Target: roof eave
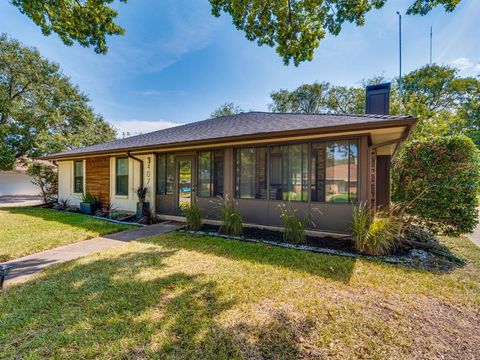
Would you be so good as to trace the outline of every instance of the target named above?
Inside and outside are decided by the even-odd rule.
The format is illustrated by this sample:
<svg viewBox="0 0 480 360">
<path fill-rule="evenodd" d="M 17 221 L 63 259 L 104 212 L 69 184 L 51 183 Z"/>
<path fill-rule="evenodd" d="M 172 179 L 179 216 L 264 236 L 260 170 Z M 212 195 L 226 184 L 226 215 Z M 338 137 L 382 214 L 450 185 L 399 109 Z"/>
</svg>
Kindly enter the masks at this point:
<svg viewBox="0 0 480 360">
<path fill-rule="evenodd" d="M 124 153 L 127 151 L 131 152 L 165 148 L 176 146 L 187 146 L 201 145 L 209 142 L 213 145 L 217 143 L 241 140 L 245 140 L 269 137 L 275 138 L 284 135 L 295 135 L 306 132 L 320 134 L 322 133 L 343 132 L 355 130 L 370 130 L 393 127 L 407 126 L 410 130 L 418 119 L 415 117 L 407 117 L 400 120 L 389 120 L 355 124 L 338 125 L 334 126 L 293 130 L 274 132 L 263 132 L 255 134 L 251 134 L 192 141 L 170 143 L 166 144 L 157 144 L 135 147 L 129 147 L 78 153 L 70 153 L 48 155 L 36 158 L 42 160 L 57 160 L 73 158 L 78 158 L 95 155 L 103 155 Z"/>
</svg>

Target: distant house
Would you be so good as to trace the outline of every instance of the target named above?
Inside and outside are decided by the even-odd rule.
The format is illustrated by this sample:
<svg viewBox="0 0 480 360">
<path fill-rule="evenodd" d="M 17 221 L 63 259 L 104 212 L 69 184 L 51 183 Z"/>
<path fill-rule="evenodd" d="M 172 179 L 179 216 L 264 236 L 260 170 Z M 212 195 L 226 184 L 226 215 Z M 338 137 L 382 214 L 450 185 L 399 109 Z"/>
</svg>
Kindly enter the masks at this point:
<svg viewBox="0 0 480 360">
<path fill-rule="evenodd" d="M 78 204 L 84 191 L 94 194 L 104 203 L 112 202 L 118 209 L 135 212 L 137 200 L 134 189 L 142 184 L 148 188 L 148 199 L 153 209 L 164 219 L 177 219 L 182 215 L 180 205 L 196 203 L 200 207 L 204 218 L 215 219 L 218 215 L 218 196 L 228 196 L 235 199 L 246 223 L 262 225 L 281 225 L 279 205 L 283 204 L 312 219 L 312 228 L 320 230 L 342 232 L 349 230 L 354 203 L 367 202 L 377 206 L 388 205 L 390 194 L 390 161 L 400 143 L 406 138 L 416 119 L 408 116 L 368 115 L 296 114 L 249 112 L 230 116 L 215 118 L 43 157 L 57 162 L 59 171 L 59 196 Z M 367 90 L 367 109 L 388 114 L 388 88 L 373 87 Z"/>
<path fill-rule="evenodd" d="M 30 196 L 34 195 L 38 195 L 40 191 L 38 187 L 32 184 L 31 179 L 26 173 L 27 169 L 25 166 L 18 164 L 13 171 L 0 171 L 0 196 L 13 196 L 26 195 Z"/>
</svg>

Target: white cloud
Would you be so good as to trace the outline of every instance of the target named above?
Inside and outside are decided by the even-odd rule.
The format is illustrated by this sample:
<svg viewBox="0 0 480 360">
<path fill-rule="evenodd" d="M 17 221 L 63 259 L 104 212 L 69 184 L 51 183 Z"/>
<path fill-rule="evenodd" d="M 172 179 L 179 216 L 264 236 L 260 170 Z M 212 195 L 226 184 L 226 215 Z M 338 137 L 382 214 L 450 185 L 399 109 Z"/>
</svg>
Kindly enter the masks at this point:
<svg viewBox="0 0 480 360">
<path fill-rule="evenodd" d="M 450 64 L 457 68 L 461 71 L 468 71 L 476 73 L 480 73 L 480 61 L 474 62 L 476 61 L 466 58 L 463 57 L 453 60 Z"/>
<path fill-rule="evenodd" d="M 474 63 L 470 59 L 462 57 L 461 57 L 452 61 L 451 64 L 455 67 L 462 71 L 470 68 L 474 66 Z"/>
<path fill-rule="evenodd" d="M 151 132 L 168 128 L 176 126 L 183 125 L 181 123 L 177 123 L 166 120 L 125 120 L 109 121 L 117 131 L 118 137 L 122 138 L 124 134 L 129 134 L 125 136 L 131 136 Z"/>
</svg>

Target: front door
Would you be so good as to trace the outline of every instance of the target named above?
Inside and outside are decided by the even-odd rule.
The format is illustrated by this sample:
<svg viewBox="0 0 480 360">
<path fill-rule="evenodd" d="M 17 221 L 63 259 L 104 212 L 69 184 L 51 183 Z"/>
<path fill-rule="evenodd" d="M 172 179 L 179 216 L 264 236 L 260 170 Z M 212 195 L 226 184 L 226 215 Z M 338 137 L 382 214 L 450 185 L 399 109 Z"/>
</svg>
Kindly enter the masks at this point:
<svg viewBox="0 0 480 360">
<path fill-rule="evenodd" d="M 185 206 L 191 206 L 195 200 L 194 196 L 195 182 L 195 160 L 194 156 L 180 156 L 176 158 L 176 176 L 177 180 L 176 193 L 176 205 L 177 213 L 181 215 L 181 208 Z"/>
</svg>

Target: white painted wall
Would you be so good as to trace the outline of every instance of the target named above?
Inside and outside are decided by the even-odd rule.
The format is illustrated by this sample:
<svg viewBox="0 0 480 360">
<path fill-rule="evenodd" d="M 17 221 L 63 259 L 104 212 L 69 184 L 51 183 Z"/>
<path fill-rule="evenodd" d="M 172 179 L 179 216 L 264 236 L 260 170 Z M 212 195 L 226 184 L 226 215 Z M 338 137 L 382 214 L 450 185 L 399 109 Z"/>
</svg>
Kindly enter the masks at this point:
<svg viewBox="0 0 480 360">
<path fill-rule="evenodd" d="M 129 157 L 129 193 L 125 196 L 115 194 L 116 184 L 116 177 L 115 156 L 110 159 L 110 200 L 114 207 L 119 210 L 135 212 L 138 199 L 136 194 L 136 190 L 140 185 L 140 162 Z M 148 187 L 147 197 L 147 201 L 149 201 L 152 208 L 154 207 L 155 197 L 155 167 L 154 154 L 148 154 L 142 155 L 135 156 L 144 161 L 144 186 Z"/>
<path fill-rule="evenodd" d="M 40 193 L 40 189 L 36 186 L 31 183 L 31 178 L 26 174 L 22 172 L 12 171 L 0 171 L 0 196 L 23 195 L 37 195 Z"/>
<path fill-rule="evenodd" d="M 79 206 L 82 198 L 82 193 L 74 193 L 74 172 L 73 161 L 60 161 L 57 163 L 58 167 L 58 199 L 67 199 L 71 201 L 71 205 Z M 85 173 L 85 166 L 86 162 L 84 160 L 83 164 L 84 168 L 84 184 L 83 186 L 86 190 Z"/>
</svg>

